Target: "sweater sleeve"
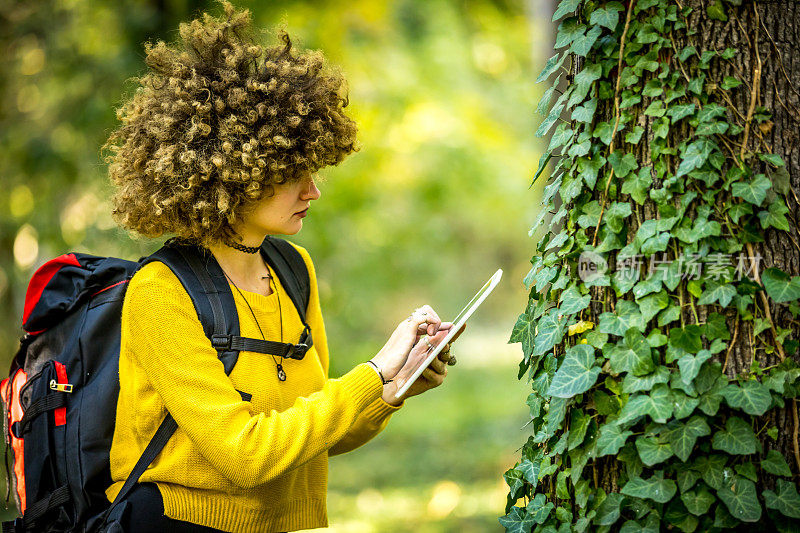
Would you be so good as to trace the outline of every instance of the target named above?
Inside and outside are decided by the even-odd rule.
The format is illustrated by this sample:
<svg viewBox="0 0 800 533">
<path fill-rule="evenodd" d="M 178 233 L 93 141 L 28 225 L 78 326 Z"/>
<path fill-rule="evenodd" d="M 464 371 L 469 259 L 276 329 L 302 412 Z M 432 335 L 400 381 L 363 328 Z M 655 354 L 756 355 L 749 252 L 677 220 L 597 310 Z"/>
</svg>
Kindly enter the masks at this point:
<svg viewBox="0 0 800 533">
<path fill-rule="evenodd" d="M 360 414 L 346 434 L 333 446 L 329 450 L 329 457 L 351 451 L 361 446 L 373 438 L 385 428 L 392 414 L 401 408 L 403 404 L 396 406 L 389 405 L 381 398 L 377 398 L 364 410 Z M 318 283 L 315 269 L 309 253 L 302 246 L 294 245 L 303 258 L 309 271 L 310 285 L 310 296 L 307 320 L 313 327 L 313 338 L 326 378 L 329 373 L 329 352 L 318 292 Z"/>
<path fill-rule="evenodd" d="M 122 339 L 171 414 L 205 459 L 233 483 L 244 488 L 249 488 L 268 482 L 297 467 L 330 448 L 345 436 L 362 411 L 380 397 L 382 390 L 380 379 L 368 364 L 360 364 L 339 379 L 328 379 L 321 390 L 305 397 L 298 397 L 292 406 L 284 411 L 252 414 L 224 371 L 223 365 L 204 333 L 189 296 L 175 277 L 147 275 L 144 269 L 131 280 L 122 310 Z"/>
</svg>

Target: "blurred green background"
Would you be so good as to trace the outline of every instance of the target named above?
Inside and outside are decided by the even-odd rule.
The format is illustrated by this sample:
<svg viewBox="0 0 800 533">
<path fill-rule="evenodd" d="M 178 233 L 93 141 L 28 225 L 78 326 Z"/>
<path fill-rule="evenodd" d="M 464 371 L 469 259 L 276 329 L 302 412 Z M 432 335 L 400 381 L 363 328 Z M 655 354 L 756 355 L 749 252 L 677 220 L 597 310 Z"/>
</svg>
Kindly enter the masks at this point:
<svg viewBox="0 0 800 533">
<path fill-rule="evenodd" d="M 483 306 L 454 350 L 460 361 L 443 387 L 408 402 L 381 436 L 358 451 L 332 459 L 329 500 L 331 531 L 483 531 L 498 529 L 507 490 L 501 478 L 524 441 L 520 427 L 528 420 L 525 385 L 516 381 L 518 347 L 505 344 L 515 320 L 528 299 L 521 281 L 528 269 L 532 246 L 527 232 L 536 214 L 535 192 L 527 187 L 540 150 L 533 140 L 538 90 L 532 82 L 549 46 L 549 19 L 539 17 L 535 0 L 442 0 L 288 2 L 239 0 L 235 5 L 249 8 L 266 44 L 275 44 L 274 30 L 282 23 L 300 48 L 322 49 L 329 61 L 341 67 L 350 83 L 350 110 L 359 125 L 362 148 L 338 167 L 323 170 L 322 196 L 293 240 L 308 248 L 315 262 L 332 356 L 332 377 L 375 354 L 398 322 L 425 302 L 449 319 L 499 266 L 505 270 L 504 282 Z M 27 2 L 0 0 L 0 362 L 9 363 L 23 330 L 19 327 L 27 280 L 41 263 L 69 251 L 136 259 L 157 249 L 165 240 L 134 240 L 109 217 L 111 188 L 99 148 L 116 124 L 115 110 L 136 88 L 130 77 L 144 73 L 144 41 L 175 40 L 178 24 L 203 12 L 222 13 L 216 3 L 175 0 L 130 1 L 40 0 Z"/>
</svg>

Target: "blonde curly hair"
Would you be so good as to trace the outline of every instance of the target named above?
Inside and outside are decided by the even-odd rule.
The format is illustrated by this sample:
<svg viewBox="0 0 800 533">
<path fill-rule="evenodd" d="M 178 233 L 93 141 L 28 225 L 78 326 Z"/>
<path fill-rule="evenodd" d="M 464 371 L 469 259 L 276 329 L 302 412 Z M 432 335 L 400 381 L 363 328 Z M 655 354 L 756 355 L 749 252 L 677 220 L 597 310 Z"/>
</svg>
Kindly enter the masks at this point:
<svg viewBox="0 0 800 533">
<path fill-rule="evenodd" d="M 150 238 L 170 233 L 183 240 L 207 245 L 235 238 L 232 229 L 257 201 L 274 193 L 273 185 L 295 180 L 329 165 L 336 165 L 356 148 L 356 123 L 343 112 L 348 103 L 346 82 L 340 72 L 327 72 L 321 51 L 293 52 L 291 40 L 285 31 L 278 32 L 282 45 L 267 48 L 253 42 L 249 10 L 238 10 L 226 0 L 220 0 L 226 14 L 221 20 L 204 13 L 201 19 L 179 25 L 180 40 L 174 48 L 160 41 L 155 45 L 145 43 L 147 74 L 135 80 L 140 84 L 132 98 L 116 111 L 121 123 L 102 147 L 110 152 L 106 159 L 111 181 L 117 186 L 113 201 L 113 218 L 122 226 Z"/>
</svg>

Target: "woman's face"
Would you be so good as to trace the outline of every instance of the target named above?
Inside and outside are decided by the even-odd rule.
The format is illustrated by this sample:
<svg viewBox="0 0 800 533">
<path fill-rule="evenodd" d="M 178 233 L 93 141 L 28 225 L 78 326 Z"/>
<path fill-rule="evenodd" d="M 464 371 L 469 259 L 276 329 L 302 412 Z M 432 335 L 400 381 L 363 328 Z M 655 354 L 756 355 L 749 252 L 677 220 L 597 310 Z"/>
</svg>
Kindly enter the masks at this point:
<svg viewBox="0 0 800 533">
<path fill-rule="evenodd" d="M 260 200 L 252 211 L 245 215 L 243 223 L 235 230 L 244 238 L 245 242 L 261 240 L 266 234 L 274 234 L 293 235 L 299 232 L 303 225 L 303 219 L 307 214 L 311 201 L 319 198 L 321 194 L 315 183 L 311 173 L 307 173 L 297 180 L 273 186 L 274 192 L 272 196 Z"/>
</svg>

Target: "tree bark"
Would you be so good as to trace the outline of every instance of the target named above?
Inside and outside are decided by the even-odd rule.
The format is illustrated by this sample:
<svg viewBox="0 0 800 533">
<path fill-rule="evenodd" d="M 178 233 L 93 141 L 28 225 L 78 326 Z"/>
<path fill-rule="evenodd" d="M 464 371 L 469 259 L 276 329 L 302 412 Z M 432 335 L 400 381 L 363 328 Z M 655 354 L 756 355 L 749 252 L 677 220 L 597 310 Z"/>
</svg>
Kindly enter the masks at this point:
<svg viewBox="0 0 800 533">
<path fill-rule="evenodd" d="M 731 46 L 739 52 L 731 61 L 720 61 L 717 69 L 711 71 L 705 87 L 706 92 L 718 90 L 714 84 L 722 81 L 725 76 L 732 76 L 745 81 L 742 90 L 730 91 L 733 107 L 739 111 L 728 120 L 749 128 L 745 152 L 754 150 L 781 155 L 791 178 L 791 189 L 786 199 L 792 231 L 787 233 L 770 228 L 764 233 L 764 242 L 751 244 L 754 255 L 761 257 L 758 271 L 775 266 L 795 277 L 800 274 L 800 238 L 797 231 L 800 218 L 800 45 L 800 4 L 792 0 L 744 0 L 739 7 L 724 3 L 729 19 L 725 22 L 709 19 L 706 8 L 715 2 L 704 0 L 684 0 L 681 4 L 693 7 L 688 24 L 699 31 L 691 37 L 699 55 L 708 50 L 722 51 Z M 739 321 L 736 309 L 727 308 L 727 321 L 732 338 L 728 349 L 716 354 L 730 379 L 750 370 L 752 362 L 758 362 L 763 369 L 781 361 L 779 352 L 766 353 L 761 342 L 753 336 L 753 321 Z M 798 407 L 796 401 L 787 399 L 785 408 L 771 410 L 759 419 L 760 427 L 778 427 L 778 438 L 774 442 L 765 431 L 758 434 L 765 452 L 774 448 L 783 455 L 795 474 L 795 483 L 800 477 L 800 452 L 798 448 Z M 590 465 L 595 484 L 608 491 L 617 491 L 621 464 L 616 460 L 605 456 Z M 649 164 L 653 119 L 644 115 L 644 108 L 636 110 L 637 124 L 645 128 L 645 134 L 633 153 L 643 167 Z M 614 293 L 603 287 L 593 287 L 590 319 L 596 324 L 600 313 L 614 309 Z M 776 326 L 793 329 L 790 338 L 800 339 L 800 327 L 785 306 L 771 304 L 768 309 Z M 655 203 L 647 202 L 643 207 L 635 206 L 628 234 L 630 243 L 642 221 L 657 218 Z M 610 105 L 597 111 L 595 121 L 614 120 L 614 108 Z M 771 120 L 760 125 L 751 116 L 762 107 L 772 113 Z M 676 147 L 690 132 L 672 129 L 670 144 Z M 758 475 L 765 489 L 774 486 L 774 481 L 765 471 Z M 753 297 L 759 309 L 763 309 L 762 301 L 757 295 Z M 681 69 L 676 58 L 671 57 L 672 68 Z M 691 311 L 687 306 L 683 313 L 689 324 Z M 662 185 L 653 173 L 653 189 Z M 698 308 L 701 322 L 704 318 L 702 307 Z M 800 362 L 796 354 L 784 354 Z M 734 153 L 739 154 L 743 148 L 735 147 Z M 745 246 L 743 253 L 748 256 L 749 250 Z M 678 49 L 687 44 L 678 42 Z M 601 198 L 602 186 L 596 197 Z M 687 210 L 687 217 L 695 215 Z"/>
</svg>

